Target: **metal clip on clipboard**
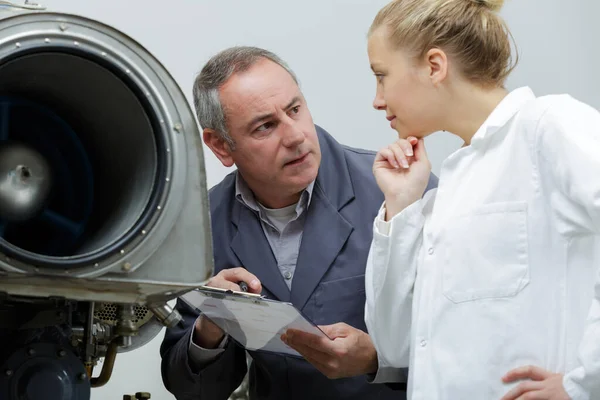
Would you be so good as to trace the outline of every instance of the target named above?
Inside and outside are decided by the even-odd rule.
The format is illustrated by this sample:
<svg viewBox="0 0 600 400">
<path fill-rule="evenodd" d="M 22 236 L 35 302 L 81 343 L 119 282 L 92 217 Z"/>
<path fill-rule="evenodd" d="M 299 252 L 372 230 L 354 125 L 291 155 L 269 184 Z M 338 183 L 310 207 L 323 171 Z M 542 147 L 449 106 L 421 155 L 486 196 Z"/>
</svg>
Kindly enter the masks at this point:
<svg viewBox="0 0 600 400">
<path fill-rule="evenodd" d="M 261 299 L 266 299 L 264 295 L 252 293 L 239 291 L 234 291 L 230 289 L 224 289 L 206 286 L 202 286 L 197 289 L 203 292 L 207 295 L 219 299 L 225 299 L 228 295 L 239 296 L 234 299 L 237 301 L 250 301 L 256 304 L 265 304 L 259 301 Z"/>
</svg>

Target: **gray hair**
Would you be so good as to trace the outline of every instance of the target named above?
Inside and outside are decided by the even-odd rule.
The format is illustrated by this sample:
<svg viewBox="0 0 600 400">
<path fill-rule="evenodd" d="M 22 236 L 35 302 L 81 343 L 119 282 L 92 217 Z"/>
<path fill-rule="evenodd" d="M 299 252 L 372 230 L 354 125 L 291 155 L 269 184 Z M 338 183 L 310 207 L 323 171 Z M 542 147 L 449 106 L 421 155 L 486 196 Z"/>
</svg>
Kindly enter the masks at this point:
<svg viewBox="0 0 600 400">
<path fill-rule="evenodd" d="M 224 141 L 233 149 L 235 144 L 228 131 L 224 109 L 219 96 L 219 89 L 233 74 L 245 72 L 262 59 L 267 59 L 279 65 L 289 73 L 298 85 L 298 79 L 294 73 L 281 58 L 267 50 L 255 47 L 243 46 L 238 46 L 229 48 L 218 53 L 209 60 L 195 79 L 193 87 L 193 96 L 196 114 L 202 129 L 211 129 L 217 132 Z"/>
</svg>

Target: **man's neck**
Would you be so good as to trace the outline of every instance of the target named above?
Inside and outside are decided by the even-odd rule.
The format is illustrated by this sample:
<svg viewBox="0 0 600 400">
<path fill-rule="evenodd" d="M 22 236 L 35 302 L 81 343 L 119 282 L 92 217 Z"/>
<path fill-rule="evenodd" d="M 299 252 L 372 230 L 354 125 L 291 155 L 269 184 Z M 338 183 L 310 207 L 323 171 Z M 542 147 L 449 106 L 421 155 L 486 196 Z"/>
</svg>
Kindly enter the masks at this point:
<svg viewBox="0 0 600 400">
<path fill-rule="evenodd" d="M 303 193 L 307 188 L 305 188 L 295 193 L 289 194 L 284 193 L 266 185 L 249 181 L 244 177 L 239 169 L 236 178 L 236 192 L 239 192 L 244 198 L 244 192 L 246 192 L 246 196 L 252 196 L 252 201 L 260 203 L 264 207 L 271 209 L 281 209 L 298 203 Z M 251 200 L 245 199 L 246 203 Z"/>
<path fill-rule="evenodd" d="M 264 195 L 259 193 L 251 188 L 254 194 L 257 201 L 265 207 L 272 209 L 279 209 L 290 206 L 294 204 L 298 203 L 302 192 L 297 193 L 290 196 L 277 196 L 273 194 L 265 193 Z"/>
</svg>

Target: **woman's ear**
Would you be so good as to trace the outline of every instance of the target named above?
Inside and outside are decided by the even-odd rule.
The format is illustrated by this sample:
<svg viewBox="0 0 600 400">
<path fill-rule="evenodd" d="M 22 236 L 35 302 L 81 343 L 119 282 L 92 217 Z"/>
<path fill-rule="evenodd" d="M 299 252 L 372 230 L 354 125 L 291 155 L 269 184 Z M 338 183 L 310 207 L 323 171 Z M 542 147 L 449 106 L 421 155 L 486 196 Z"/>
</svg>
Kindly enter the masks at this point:
<svg viewBox="0 0 600 400">
<path fill-rule="evenodd" d="M 445 52 L 438 48 L 432 48 L 426 53 L 425 58 L 425 62 L 428 69 L 428 76 L 432 83 L 436 86 L 443 82 L 448 75 L 448 60 Z"/>
</svg>

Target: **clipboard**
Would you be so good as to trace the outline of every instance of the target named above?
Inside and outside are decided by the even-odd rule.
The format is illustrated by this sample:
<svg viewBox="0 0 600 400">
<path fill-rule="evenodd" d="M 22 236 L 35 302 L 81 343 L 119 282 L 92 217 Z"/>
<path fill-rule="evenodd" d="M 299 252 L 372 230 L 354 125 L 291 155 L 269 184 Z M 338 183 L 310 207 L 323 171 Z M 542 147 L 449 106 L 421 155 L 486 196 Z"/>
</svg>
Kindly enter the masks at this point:
<svg viewBox="0 0 600 400">
<path fill-rule="evenodd" d="M 184 294 L 179 298 L 184 302 L 208 318 L 245 349 L 252 351 L 259 351 L 283 354 L 303 358 L 299 353 L 284 343 L 280 338 L 285 331 L 290 328 L 306 332 L 330 339 L 326 334 L 300 312 L 293 304 L 269 299 L 257 294 L 227 290 L 209 287 L 200 287 Z"/>
</svg>

